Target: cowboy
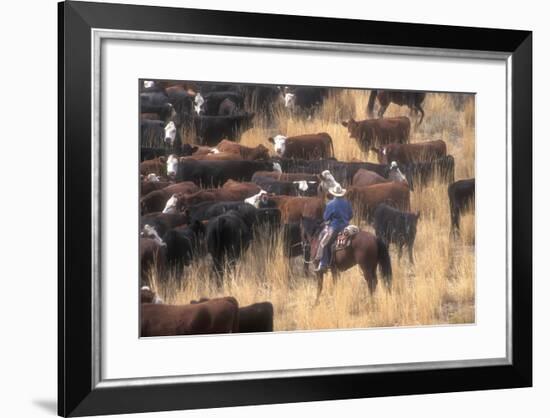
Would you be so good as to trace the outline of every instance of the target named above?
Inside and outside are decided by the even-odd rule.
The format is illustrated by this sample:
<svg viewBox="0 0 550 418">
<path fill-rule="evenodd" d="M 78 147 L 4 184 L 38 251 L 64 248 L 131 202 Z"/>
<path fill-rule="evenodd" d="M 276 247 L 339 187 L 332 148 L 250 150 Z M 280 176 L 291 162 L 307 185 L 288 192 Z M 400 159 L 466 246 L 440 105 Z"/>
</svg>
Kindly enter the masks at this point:
<svg viewBox="0 0 550 418">
<path fill-rule="evenodd" d="M 323 217 L 326 225 L 319 243 L 316 260 L 320 260 L 319 264 L 315 271 L 320 272 L 325 271 L 328 267 L 331 257 L 331 246 L 338 234 L 348 225 L 353 216 L 352 206 L 349 201 L 343 198 L 346 192 L 337 182 L 335 185 L 329 188 L 328 192 L 333 198 L 327 203 Z"/>
</svg>

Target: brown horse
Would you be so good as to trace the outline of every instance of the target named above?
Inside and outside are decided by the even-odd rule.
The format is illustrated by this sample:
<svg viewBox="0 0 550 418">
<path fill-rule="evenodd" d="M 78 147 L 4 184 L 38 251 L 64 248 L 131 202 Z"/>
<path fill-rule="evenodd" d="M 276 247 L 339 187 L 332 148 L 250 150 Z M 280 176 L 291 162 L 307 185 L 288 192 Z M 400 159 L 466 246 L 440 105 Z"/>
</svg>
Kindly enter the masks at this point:
<svg viewBox="0 0 550 418">
<path fill-rule="evenodd" d="M 426 96 L 426 92 L 404 91 L 378 90 L 373 90 L 370 94 L 367 109 L 368 116 L 372 118 L 375 101 L 377 97 L 380 105 L 377 117 L 382 118 L 388 106 L 392 103 L 394 103 L 400 106 L 406 105 L 416 114 L 420 113 L 421 117 L 417 124 L 417 126 L 421 124 L 424 117 L 424 111 L 422 107 L 422 104 Z"/>
<path fill-rule="evenodd" d="M 392 270 L 390 256 L 386 244 L 374 235 L 366 231 L 361 231 L 352 238 L 351 245 L 344 249 L 335 252 L 330 266 L 333 279 L 336 282 L 339 272 L 345 271 L 358 264 L 368 285 L 370 295 L 375 293 L 377 285 L 377 275 L 376 271 L 377 265 L 379 266 L 387 289 L 391 291 Z M 308 218 L 302 218 L 301 222 L 302 236 L 305 245 L 310 247 L 310 254 L 316 254 L 320 239 L 320 235 L 323 229 L 323 224 L 316 219 Z M 318 303 L 322 290 L 324 272 L 317 272 L 318 287 L 317 291 L 316 304 Z"/>
</svg>

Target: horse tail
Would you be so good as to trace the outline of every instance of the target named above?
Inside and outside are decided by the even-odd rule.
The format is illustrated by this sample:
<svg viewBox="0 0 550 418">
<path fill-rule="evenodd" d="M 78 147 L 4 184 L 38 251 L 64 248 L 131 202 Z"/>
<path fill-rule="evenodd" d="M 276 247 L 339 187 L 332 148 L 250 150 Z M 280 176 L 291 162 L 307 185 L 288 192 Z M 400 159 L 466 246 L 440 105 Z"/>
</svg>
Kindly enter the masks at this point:
<svg viewBox="0 0 550 418">
<path fill-rule="evenodd" d="M 373 117 L 373 113 L 375 100 L 377 96 L 378 92 L 377 90 L 372 90 L 369 97 L 367 108 L 367 113 L 368 117 L 372 118 Z"/>
<path fill-rule="evenodd" d="M 387 245 L 380 237 L 377 237 L 378 263 L 381 270 L 382 276 L 388 287 L 392 286 L 391 285 L 392 275 L 392 270 L 391 261 Z"/>
</svg>

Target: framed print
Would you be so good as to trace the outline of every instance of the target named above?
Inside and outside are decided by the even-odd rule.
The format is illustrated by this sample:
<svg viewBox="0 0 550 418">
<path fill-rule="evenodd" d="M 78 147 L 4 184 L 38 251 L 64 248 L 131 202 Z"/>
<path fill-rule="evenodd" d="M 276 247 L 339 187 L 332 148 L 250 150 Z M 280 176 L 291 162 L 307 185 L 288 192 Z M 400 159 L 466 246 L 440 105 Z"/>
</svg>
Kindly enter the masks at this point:
<svg viewBox="0 0 550 418">
<path fill-rule="evenodd" d="M 76 2 L 59 3 L 59 415 L 77 416 L 519 387 L 532 385 L 532 283 L 531 260 L 532 214 L 532 33 L 520 31 Z"/>
</svg>

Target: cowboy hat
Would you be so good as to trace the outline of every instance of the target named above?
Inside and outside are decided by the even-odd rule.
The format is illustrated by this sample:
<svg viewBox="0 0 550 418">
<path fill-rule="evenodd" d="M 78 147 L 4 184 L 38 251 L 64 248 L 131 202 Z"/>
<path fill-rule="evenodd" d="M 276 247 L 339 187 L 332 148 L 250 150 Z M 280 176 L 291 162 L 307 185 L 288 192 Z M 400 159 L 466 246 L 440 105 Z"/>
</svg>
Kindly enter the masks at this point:
<svg viewBox="0 0 550 418">
<path fill-rule="evenodd" d="M 338 197 L 342 197 L 346 193 L 346 189 L 342 188 L 339 184 L 334 185 L 334 186 L 329 188 L 328 192 L 332 195 Z"/>
</svg>

